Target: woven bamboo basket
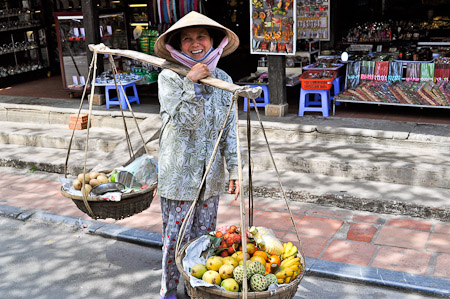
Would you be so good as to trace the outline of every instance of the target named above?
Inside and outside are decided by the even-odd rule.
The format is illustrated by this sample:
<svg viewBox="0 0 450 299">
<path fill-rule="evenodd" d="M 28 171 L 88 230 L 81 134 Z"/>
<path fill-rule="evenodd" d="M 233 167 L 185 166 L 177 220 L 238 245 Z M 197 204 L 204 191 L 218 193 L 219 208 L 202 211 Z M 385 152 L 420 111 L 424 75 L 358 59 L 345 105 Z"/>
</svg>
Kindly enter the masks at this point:
<svg viewBox="0 0 450 299">
<path fill-rule="evenodd" d="M 180 251 L 180 253 L 176 257 L 176 264 L 179 271 L 182 275 L 185 281 L 185 286 L 190 297 L 194 299 L 206 299 L 229 298 L 243 298 L 243 292 L 231 292 L 219 287 L 191 287 L 189 274 L 184 271 L 182 261 L 184 258 L 187 247 L 196 239 L 189 241 Z M 305 267 L 304 260 L 302 257 L 302 272 L 291 282 L 276 289 L 259 292 L 248 292 L 247 298 L 264 299 L 262 298 L 285 299 L 289 299 L 294 298 L 300 282 L 305 274 Z"/>
<path fill-rule="evenodd" d="M 94 215 L 90 214 L 83 200 L 83 196 L 77 196 L 69 194 L 61 188 L 61 194 L 66 197 L 71 198 L 72 200 L 80 210 L 87 214 L 94 219 L 101 219 L 112 218 L 118 220 L 128 217 L 141 212 L 150 207 L 153 199 L 153 191 L 157 186 L 156 184 L 141 191 L 122 195 L 120 201 L 107 201 L 100 197 L 87 197 L 88 203 Z"/>
</svg>

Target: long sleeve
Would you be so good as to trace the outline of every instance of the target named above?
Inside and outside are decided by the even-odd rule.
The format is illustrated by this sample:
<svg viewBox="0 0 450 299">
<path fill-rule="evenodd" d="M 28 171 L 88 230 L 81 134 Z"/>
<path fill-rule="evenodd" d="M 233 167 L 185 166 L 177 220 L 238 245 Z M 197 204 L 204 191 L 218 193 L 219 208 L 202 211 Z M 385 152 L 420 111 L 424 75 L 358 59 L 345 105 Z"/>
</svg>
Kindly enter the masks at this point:
<svg viewBox="0 0 450 299">
<path fill-rule="evenodd" d="M 203 117 L 203 112 L 204 100 L 201 96 L 198 100 L 195 92 L 194 83 L 189 78 L 185 77 L 183 78 L 174 72 L 169 70 L 163 70 L 158 77 L 159 99 L 161 107 L 161 113 L 168 113 L 174 125 L 183 127 L 188 130 L 193 130 L 198 127 Z"/>
</svg>

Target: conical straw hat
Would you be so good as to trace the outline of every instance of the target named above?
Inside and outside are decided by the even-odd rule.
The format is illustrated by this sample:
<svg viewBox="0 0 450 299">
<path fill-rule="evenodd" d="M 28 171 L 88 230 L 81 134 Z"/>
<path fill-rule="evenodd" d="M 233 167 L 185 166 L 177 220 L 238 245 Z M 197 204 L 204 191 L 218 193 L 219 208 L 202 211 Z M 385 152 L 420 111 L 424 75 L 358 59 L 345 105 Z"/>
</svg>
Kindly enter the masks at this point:
<svg viewBox="0 0 450 299">
<path fill-rule="evenodd" d="M 156 54 L 160 57 L 173 62 L 177 62 L 170 54 L 170 53 L 166 48 L 166 43 L 171 36 L 178 30 L 194 26 L 203 26 L 208 27 L 213 29 L 217 29 L 223 32 L 227 35 L 228 39 L 228 44 L 225 46 L 221 57 L 228 55 L 235 51 L 239 45 L 239 39 L 237 35 L 232 31 L 213 20 L 197 12 L 193 11 L 187 14 L 173 25 L 165 32 L 158 38 L 154 46 L 154 50 Z"/>
</svg>

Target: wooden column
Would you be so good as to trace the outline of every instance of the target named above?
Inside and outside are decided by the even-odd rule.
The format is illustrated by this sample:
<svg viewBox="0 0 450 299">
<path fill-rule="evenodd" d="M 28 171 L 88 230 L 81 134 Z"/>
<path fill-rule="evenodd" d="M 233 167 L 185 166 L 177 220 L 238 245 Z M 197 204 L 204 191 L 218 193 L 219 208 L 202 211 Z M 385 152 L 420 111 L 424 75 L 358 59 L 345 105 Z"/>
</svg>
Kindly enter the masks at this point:
<svg viewBox="0 0 450 299">
<path fill-rule="evenodd" d="M 97 44 L 101 43 L 99 20 L 99 16 L 97 4 L 100 3 L 96 0 L 82 0 L 83 26 L 85 30 L 85 41 L 87 57 L 87 65 L 90 66 L 93 55 L 93 52 L 90 51 L 88 47 L 89 44 Z M 104 94 L 104 87 L 96 87 L 94 95 L 94 104 L 101 105 L 105 103 Z M 104 70 L 103 59 L 103 54 L 99 54 L 97 58 L 97 76 L 101 75 Z"/>
<path fill-rule="evenodd" d="M 286 62 L 286 57 L 283 55 L 268 55 L 268 68 L 269 90 L 269 94 L 270 104 L 265 106 L 265 114 L 268 116 L 276 116 L 280 117 L 287 114 L 288 108 L 286 88 L 285 82 L 286 78 L 286 70 L 285 66 Z"/>
</svg>

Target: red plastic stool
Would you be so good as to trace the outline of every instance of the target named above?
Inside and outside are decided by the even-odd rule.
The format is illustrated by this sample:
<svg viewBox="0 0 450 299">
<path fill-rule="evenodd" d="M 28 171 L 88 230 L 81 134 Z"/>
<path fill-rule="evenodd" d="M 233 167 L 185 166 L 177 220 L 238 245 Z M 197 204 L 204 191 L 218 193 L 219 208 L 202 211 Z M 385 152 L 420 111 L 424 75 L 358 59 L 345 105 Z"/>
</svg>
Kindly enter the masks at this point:
<svg viewBox="0 0 450 299">
<path fill-rule="evenodd" d="M 268 85 L 258 84 L 253 84 L 248 86 L 252 87 L 250 88 L 261 87 L 263 91 L 263 97 L 257 98 L 255 99 L 257 108 L 258 107 L 265 107 L 268 103 L 269 105 L 269 92 Z M 244 98 L 244 111 L 247 112 L 248 102 L 248 98 Z M 254 107 L 253 101 L 250 101 L 250 107 Z"/>
</svg>

